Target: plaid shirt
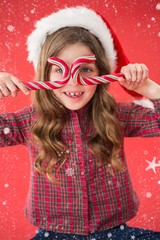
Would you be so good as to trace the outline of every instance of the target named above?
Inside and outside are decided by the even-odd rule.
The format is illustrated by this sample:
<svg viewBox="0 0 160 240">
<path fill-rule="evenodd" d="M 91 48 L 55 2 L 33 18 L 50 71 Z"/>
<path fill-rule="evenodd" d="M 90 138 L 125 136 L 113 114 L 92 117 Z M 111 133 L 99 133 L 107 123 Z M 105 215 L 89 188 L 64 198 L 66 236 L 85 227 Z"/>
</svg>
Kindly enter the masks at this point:
<svg viewBox="0 0 160 240">
<path fill-rule="evenodd" d="M 87 146 L 87 142 L 93 132 L 92 125 L 88 125 L 89 119 L 86 108 L 79 111 L 68 111 L 68 121 L 62 133 L 62 139 L 67 147 L 67 159 L 64 165 L 59 172 L 57 176 L 60 181 L 60 185 L 52 184 L 47 177 L 38 175 L 34 170 L 34 161 L 38 150 L 31 142 L 29 136 L 29 129 L 33 120 L 34 112 L 33 107 L 28 107 L 14 113 L 8 113 L 0 116 L 0 147 L 22 144 L 26 145 L 30 153 L 31 165 L 31 172 L 30 187 L 28 195 L 25 213 L 31 223 L 39 227 L 52 231 L 87 235 L 92 232 L 108 229 L 124 223 L 134 217 L 137 213 L 139 202 L 136 194 L 133 189 L 128 170 L 121 172 L 116 171 L 113 177 L 107 170 L 107 166 L 97 167 L 96 163 L 96 159 L 89 150 Z M 160 100 L 154 100 L 154 109 L 145 108 L 134 103 L 122 104 L 118 104 L 117 110 L 118 116 L 121 122 L 124 132 L 124 136 L 131 137 L 142 136 L 147 137 L 156 136 L 160 136 Z M 126 164 L 123 148 L 120 156 L 121 160 Z"/>
</svg>

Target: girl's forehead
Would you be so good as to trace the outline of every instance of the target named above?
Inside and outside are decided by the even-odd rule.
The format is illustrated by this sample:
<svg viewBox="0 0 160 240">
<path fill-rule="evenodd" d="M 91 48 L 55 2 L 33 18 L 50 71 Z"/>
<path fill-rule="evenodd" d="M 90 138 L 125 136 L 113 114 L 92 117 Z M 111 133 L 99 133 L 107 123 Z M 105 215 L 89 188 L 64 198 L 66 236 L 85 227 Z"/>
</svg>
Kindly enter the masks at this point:
<svg viewBox="0 0 160 240">
<path fill-rule="evenodd" d="M 84 56 L 94 54 L 88 46 L 80 43 L 76 43 L 74 44 L 68 45 L 61 50 L 58 54 L 57 57 L 62 59 L 63 60 L 68 64 L 70 65 L 74 60 L 82 56 Z"/>
</svg>

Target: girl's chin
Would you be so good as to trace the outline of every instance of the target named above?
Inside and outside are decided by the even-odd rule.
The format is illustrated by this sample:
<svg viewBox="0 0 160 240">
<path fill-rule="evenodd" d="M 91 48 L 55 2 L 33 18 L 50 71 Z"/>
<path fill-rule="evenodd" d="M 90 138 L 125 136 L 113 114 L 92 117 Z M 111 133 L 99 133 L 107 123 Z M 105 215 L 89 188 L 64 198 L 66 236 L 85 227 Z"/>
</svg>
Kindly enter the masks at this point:
<svg viewBox="0 0 160 240">
<path fill-rule="evenodd" d="M 65 106 L 68 110 L 72 111 L 76 111 L 81 109 L 82 107 L 83 109 L 83 106 L 79 107 L 75 107 L 71 106 L 73 107 Z"/>
<path fill-rule="evenodd" d="M 71 104 L 65 104 L 67 103 L 64 104 L 65 108 L 67 108 L 69 110 L 74 111 L 79 110 L 85 106 L 87 104 L 73 104 L 75 103 Z"/>
</svg>

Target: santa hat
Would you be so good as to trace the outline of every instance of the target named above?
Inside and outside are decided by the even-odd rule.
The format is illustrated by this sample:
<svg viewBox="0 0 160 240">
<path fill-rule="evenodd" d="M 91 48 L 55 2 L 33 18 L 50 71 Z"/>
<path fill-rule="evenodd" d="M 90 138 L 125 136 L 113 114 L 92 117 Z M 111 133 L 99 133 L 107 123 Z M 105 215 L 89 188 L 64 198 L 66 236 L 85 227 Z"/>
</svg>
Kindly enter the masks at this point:
<svg viewBox="0 0 160 240">
<path fill-rule="evenodd" d="M 87 29 L 91 33 L 98 38 L 102 45 L 104 49 L 111 68 L 111 72 L 120 72 L 121 67 L 129 63 L 129 62 L 123 51 L 122 47 L 116 35 L 111 27 L 107 21 L 99 14 L 92 10 L 85 7 L 77 6 L 78 7 L 65 8 L 48 16 L 43 18 L 37 22 L 35 26 L 35 30 L 30 34 L 27 41 L 29 55 L 28 53 L 28 61 L 33 62 L 35 68 L 36 68 L 42 45 L 43 45 L 46 39 L 47 35 L 49 35 L 61 28 L 66 27 L 76 26 L 81 27 Z"/>
</svg>

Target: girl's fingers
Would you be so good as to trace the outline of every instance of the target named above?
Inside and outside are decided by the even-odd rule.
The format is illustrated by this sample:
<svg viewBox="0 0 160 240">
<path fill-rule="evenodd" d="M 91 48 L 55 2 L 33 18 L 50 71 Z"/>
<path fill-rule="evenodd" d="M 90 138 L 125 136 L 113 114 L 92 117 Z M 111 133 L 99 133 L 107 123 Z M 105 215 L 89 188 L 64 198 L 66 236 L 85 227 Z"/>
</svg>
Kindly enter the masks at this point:
<svg viewBox="0 0 160 240">
<path fill-rule="evenodd" d="M 143 72 L 142 78 L 145 79 L 147 79 L 149 76 L 149 71 L 146 65 L 145 64 L 141 64 L 141 65 Z"/>
<path fill-rule="evenodd" d="M 125 75 L 126 83 L 127 84 L 141 82 L 145 81 L 148 77 L 148 69 L 145 64 L 141 64 L 135 63 L 137 64 L 128 64 L 128 65 L 123 67 L 121 70 L 121 72 Z"/>
<path fill-rule="evenodd" d="M 136 81 L 136 70 L 134 65 L 132 64 L 128 64 L 128 65 L 123 67 L 121 71 L 124 75 L 125 77 L 125 82 L 126 84 L 130 84 L 131 81 Z"/>
<path fill-rule="evenodd" d="M 14 76 L 12 76 L 12 80 L 14 84 L 15 84 L 17 88 L 21 90 L 24 94 L 28 95 L 30 92 L 30 90 L 24 85 L 22 81 L 21 81 L 17 78 Z"/>
<path fill-rule="evenodd" d="M 1 86 L 0 88 L 0 98 L 1 100 L 4 96 L 1 90 Z"/>
<path fill-rule="evenodd" d="M 0 73 L 0 98 L 1 98 L 5 97 L 10 96 L 14 97 L 17 96 L 18 91 L 21 90 L 24 94 L 28 95 L 30 91 L 29 90 L 23 83 L 23 82 L 19 80 L 19 79 L 12 75 L 5 73 Z"/>
<path fill-rule="evenodd" d="M 142 65 L 137 64 L 136 66 L 135 64 L 135 70 L 133 74 L 132 72 L 132 78 L 134 82 L 140 82 L 143 78 L 143 70 L 141 66 Z"/>
</svg>

